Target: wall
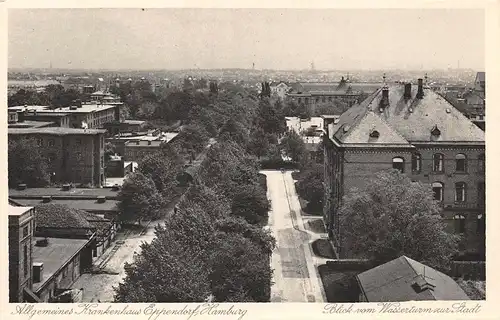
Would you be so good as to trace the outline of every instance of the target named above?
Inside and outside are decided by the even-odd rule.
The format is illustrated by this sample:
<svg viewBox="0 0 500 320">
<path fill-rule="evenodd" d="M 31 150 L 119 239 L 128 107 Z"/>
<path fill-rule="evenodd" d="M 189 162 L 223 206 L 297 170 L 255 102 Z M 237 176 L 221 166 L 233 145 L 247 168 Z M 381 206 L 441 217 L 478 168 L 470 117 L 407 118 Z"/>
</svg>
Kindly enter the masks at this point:
<svg viewBox="0 0 500 320">
<path fill-rule="evenodd" d="M 335 213 L 343 196 L 353 188 L 361 189 L 375 172 L 392 168 L 392 160 L 395 156 L 404 158 L 404 172 L 413 180 L 428 184 L 435 182 L 441 182 L 444 186 L 442 203 L 444 218 L 447 223 L 447 231 L 451 233 L 457 233 L 455 226 L 457 222 L 453 218 L 458 214 L 465 216 L 465 228 L 459 248 L 462 254 L 471 253 L 484 254 L 484 246 L 485 238 L 484 233 L 478 231 L 478 214 L 484 217 L 484 203 L 479 194 L 478 184 L 485 182 L 485 175 L 479 168 L 479 155 L 484 153 L 484 148 L 476 147 L 455 146 L 441 147 L 417 146 L 422 159 L 420 173 L 412 172 L 412 149 L 347 149 L 344 153 L 331 142 L 327 141 L 328 148 L 325 148 L 325 190 L 324 211 L 325 223 L 334 229 L 330 232 L 336 246 L 340 246 L 336 236 L 340 231 L 334 226 L 338 226 L 338 219 Z M 466 201 L 462 203 L 455 203 L 455 182 L 465 182 L 467 186 L 467 192 Z M 465 154 L 467 158 L 467 173 L 455 172 L 456 161 L 455 156 L 460 153 Z M 433 172 L 433 153 L 440 153 L 444 155 L 443 172 Z M 345 257 L 341 252 L 341 257 Z"/>
<path fill-rule="evenodd" d="M 58 289 L 65 289 L 70 288 L 73 283 L 78 279 L 81 274 L 80 265 L 80 261 L 82 257 L 81 253 L 78 253 L 47 282 L 43 287 L 39 289 L 36 293 L 42 301 L 46 302 L 50 302 L 55 295 L 54 292 Z"/>
<path fill-rule="evenodd" d="M 9 216 L 9 228 L 8 232 L 9 244 L 9 302 L 23 302 L 23 288 L 32 288 L 32 267 L 33 263 L 32 258 L 32 243 L 34 224 L 34 217 L 35 211 L 33 209 L 19 216 Z M 28 260 L 26 261 L 27 271 L 27 275 L 24 277 L 24 265 L 25 261 L 24 256 L 24 248 L 25 244 L 27 249 L 27 254 Z M 23 238 L 23 229 L 27 227 L 27 234 Z"/>
</svg>

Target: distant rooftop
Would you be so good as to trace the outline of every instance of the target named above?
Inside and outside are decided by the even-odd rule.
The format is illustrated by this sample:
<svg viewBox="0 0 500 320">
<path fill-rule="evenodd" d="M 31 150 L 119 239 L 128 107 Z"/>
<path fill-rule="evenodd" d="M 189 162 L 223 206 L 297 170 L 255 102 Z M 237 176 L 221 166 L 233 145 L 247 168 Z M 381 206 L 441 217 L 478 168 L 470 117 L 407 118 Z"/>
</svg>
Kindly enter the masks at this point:
<svg viewBox="0 0 500 320">
<path fill-rule="evenodd" d="M 126 119 L 128 120 L 123 120 L 122 122 L 127 124 L 131 124 L 140 125 L 144 124 L 147 121 L 138 120 Z"/>
<path fill-rule="evenodd" d="M 58 270 L 69 262 L 76 254 L 82 250 L 89 241 L 88 239 L 77 239 L 55 238 L 47 238 L 48 242 L 48 246 L 45 247 L 33 246 L 33 263 L 43 263 L 43 277 L 39 283 L 33 283 L 33 289 L 35 292 L 42 288 Z M 36 238 L 33 240 L 41 240 L 46 238 Z"/>
<path fill-rule="evenodd" d="M 106 199 L 105 202 L 100 202 L 96 199 L 89 199 L 67 198 L 61 199 L 55 198 L 50 201 L 50 204 L 65 205 L 73 209 L 83 210 L 91 212 L 118 211 L 118 200 L 112 200 Z M 32 197 L 28 198 L 21 198 L 15 199 L 23 204 L 23 205 L 36 206 L 45 204 L 41 198 L 41 197 Z"/>
<path fill-rule="evenodd" d="M 8 128 L 8 135 L 15 135 L 38 134 L 46 134 L 62 136 L 67 135 L 92 135 L 103 134 L 107 131 L 103 129 L 85 129 L 75 128 L 53 127 L 45 127 L 41 128 Z"/>
<path fill-rule="evenodd" d="M 29 197 L 56 196 L 60 196 L 78 198 L 96 198 L 99 196 L 104 196 L 108 199 L 113 199 L 117 197 L 118 192 L 110 188 L 73 188 L 67 191 L 63 190 L 60 188 L 28 188 L 24 190 L 9 189 L 9 197 L 15 199 L 19 199 Z"/>
<path fill-rule="evenodd" d="M 8 124 L 8 128 L 37 128 L 46 127 L 50 126 L 55 125 L 55 122 L 37 121 L 25 120 L 21 122 L 11 123 Z"/>
<path fill-rule="evenodd" d="M 106 104 L 83 104 L 79 108 L 73 109 L 70 107 L 64 107 L 53 109 L 51 109 L 47 106 L 39 106 L 35 105 L 31 106 L 19 106 L 9 107 L 8 110 L 23 111 L 37 111 L 37 113 L 44 114 L 49 113 L 47 114 L 54 113 L 88 113 L 95 112 L 112 108 L 116 108 L 116 105 Z"/>
</svg>

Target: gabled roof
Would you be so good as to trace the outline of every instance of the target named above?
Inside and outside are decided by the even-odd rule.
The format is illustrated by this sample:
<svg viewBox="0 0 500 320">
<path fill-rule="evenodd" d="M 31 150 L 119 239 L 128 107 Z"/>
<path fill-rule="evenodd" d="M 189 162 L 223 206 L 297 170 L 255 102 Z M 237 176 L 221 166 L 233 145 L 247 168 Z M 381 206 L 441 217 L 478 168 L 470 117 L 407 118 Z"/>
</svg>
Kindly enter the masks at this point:
<svg viewBox="0 0 500 320">
<path fill-rule="evenodd" d="M 379 144 L 404 145 L 411 146 L 407 140 L 403 137 L 381 118 L 373 113 L 371 110 L 364 115 L 355 128 L 351 129 L 347 134 L 342 137 L 342 142 L 348 144 L 362 143 Z M 370 136 L 370 134 L 375 132 L 378 133 L 379 137 Z"/>
<path fill-rule="evenodd" d="M 450 277 L 434 269 L 405 256 L 402 256 L 398 258 L 362 273 L 357 276 L 358 281 L 363 292 L 369 302 L 386 302 L 409 301 L 450 300 L 469 300 L 469 298 L 456 282 Z M 431 289 L 421 290 L 417 284 L 426 285 Z"/>
<path fill-rule="evenodd" d="M 411 92 L 411 98 L 407 99 L 403 98 L 404 88 L 402 84 L 388 86 L 389 94 L 388 105 L 380 111 L 380 103 L 382 99 L 382 89 L 377 90 L 361 103 L 352 107 L 342 114 L 338 122 L 334 125 L 330 133 L 330 138 L 334 138 L 339 142 L 343 143 L 346 137 L 352 136 L 349 143 L 366 143 L 366 137 L 371 129 L 370 124 L 381 127 L 385 133 L 391 135 L 391 142 L 396 143 L 397 139 L 395 133 L 410 143 L 419 142 L 447 143 L 454 142 L 485 144 L 484 132 L 475 125 L 444 98 L 429 89 L 423 88 L 424 94 L 422 99 L 416 98 L 418 88 L 413 84 Z M 363 122 L 363 126 L 359 127 L 367 112 L 371 112 L 377 117 L 370 117 Z M 442 132 L 438 137 L 432 135 L 431 131 L 436 127 Z M 357 131 L 356 135 L 351 135 L 350 131 Z M 384 121 L 392 130 L 383 125 Z M 382 142 L 382 131 L 379 138 Z M 359 136 L 358 140 L 352 139 Z"/>
</svg>

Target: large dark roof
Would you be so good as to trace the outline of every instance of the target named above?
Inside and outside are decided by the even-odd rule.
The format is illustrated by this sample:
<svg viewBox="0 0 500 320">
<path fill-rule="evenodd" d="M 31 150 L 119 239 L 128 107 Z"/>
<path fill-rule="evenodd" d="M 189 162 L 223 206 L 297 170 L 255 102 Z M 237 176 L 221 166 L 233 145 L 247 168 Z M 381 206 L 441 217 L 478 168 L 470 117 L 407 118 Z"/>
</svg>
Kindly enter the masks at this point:
<svg viewBox="0 0 500 320">
<path fill-rule="evenodd" d="M 9 189 L 9 196 L 15 199 L 18 198 L 30 197 L 55 196 L 59 196 L 77 198 L 96 198 L 99 196 L 104 196 L 108 199 L 113 199 L 117 197 L 118 191 L 116 191 L 111 188 L 73 188 L 67 191 L 60 188 L 28 188 L 24 190 Z"/>
<path fill-rule="evenodd" d="M 35 207 L 36 209 L 36 213 L 35 218 L 37 227 L 49 228 L 88 229 L 93 229 L 92 225 L 86 219 L 87 212 L 83 211 L 83 210 L 71 208 L 65 205 L 48 203 L 50 204 L 41 204 Z"/>
<path fill-rule="evenodd" d="M 369 302 L 387 302 L 410 301 L 447 300 L 469 300 L 469 298 L 456 282 L 450 277 L 436 270 L 405 256 L 403 256 L 357 275 L 357 277 L 362 290 Z M 432 289 L 420 290 L 413 284 L 417 281 L 423 283 L 428 283 L 434 286 Z"/>
<path fill-rule="evenodd" d="M 379 140 L 386 144 L 393 144 L 397 145 L 418 142 L 451 143 L 469 143 L 484 144 L 485 138 L 483 132 L 444 98 L 429 89 L 423 89 L 424 95 L 422 99 L 416 98 L 417 86 L 412 86 L 411 98 L 407 99 L 403 98 L 404 88 L 402 84 L 388 86 L 389 94 L 388 104 L 381 112 L 380 105 L 382 98 L 382 89 L 377 90 L 362 102 L 352 107 L 342 114 L 337 123 L 329 127 L 329 136 L 341 143 L 359 144 L 378 143 L 368 140 L 371 131 L 375 130 L 380 132 Z M 442 132 L 437 138 L 430 133 L 436 127 Z"/>
</svg>

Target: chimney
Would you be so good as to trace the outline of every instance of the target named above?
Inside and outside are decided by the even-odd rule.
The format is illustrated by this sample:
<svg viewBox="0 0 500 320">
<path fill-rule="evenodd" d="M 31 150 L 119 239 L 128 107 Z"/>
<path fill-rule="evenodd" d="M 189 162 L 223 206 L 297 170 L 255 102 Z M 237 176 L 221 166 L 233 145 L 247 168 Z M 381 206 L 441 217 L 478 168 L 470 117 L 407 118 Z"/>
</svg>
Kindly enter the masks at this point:
<svg viewBox="0 0 500 320">
<path fill-rule="evenodd" d="M 382 97 L 380 103 L 380 108 L 382 112 L 383 110 L 383 109 L 389 105 L 389 88 L 386 86 L 385 85 L 382 89 Z"/>
<path fill-rule="evenodd" d="M 38 283 L 42 281 L 43 277 L 43 263 L 39 262 L 34 262 L 33 265 L 33 283 Z"/>
<path fill-rule="evenodd" d="M 410 99 L 411 97 L 411 83 L 405 83 L 404 86 L 404 98 L 406 99 Z"/>
<path fill-rule="evenodd" d="M 97 202 L 99 203 L 103 203 L 106 202 L 106 197 L 104 196 L 98 196 L 97 198 Z"/>
<path fill-rule="evenodd" d="M 23 183 L 24 184 L 18 184 L 18 188 L 16 189 L 20 190 L 24 190 L 27 189 L 27 185 Z"/>
<path fill-rule="evenodd" d="M 419 99 L 422 99 L 424 95 L 423 88 L 423 80 L 424 79 L 420 78 L 418 80 L 418 89 L 416 97 Z"/>
</svg>

